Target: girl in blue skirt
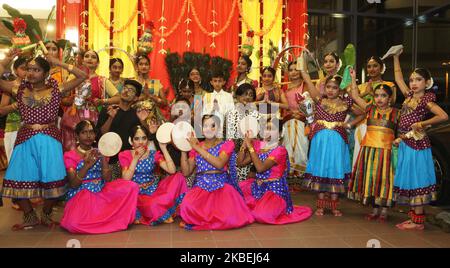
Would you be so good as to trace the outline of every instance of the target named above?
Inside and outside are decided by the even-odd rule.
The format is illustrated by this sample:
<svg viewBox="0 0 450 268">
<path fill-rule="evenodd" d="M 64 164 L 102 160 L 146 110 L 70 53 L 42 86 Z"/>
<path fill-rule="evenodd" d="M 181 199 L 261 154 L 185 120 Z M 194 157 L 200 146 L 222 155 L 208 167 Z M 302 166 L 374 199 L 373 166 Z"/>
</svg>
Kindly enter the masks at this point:
<svg viewBox="0 0 450 268">
<path fill-rule="evenodd" d="M 312 97 L 316 99 L 315 112 L 315 119 L 311 131 L 310 137 L 311 137 L 309 158 L 304 176 L 303 185 L 307 188 L 312 190 L 318 192 L 317 209 L 315 214 L 319 216 L 324 215 L 324 208 L 331 208 L 333 216 L 343 216 L 338 207 L 338 195 L 346 192 L 346 186 L 351 173 L 351 162 L 346 131 L 363 119 L 364 114 L 362 110 L 352 108 L 353 100 L 349 97 L 340 91 L 339 86 L 342 80 L 341 76 L 336 75 L 328 77 L 325 81 L 325 92 L 322 97 L 316 88 L 309 89 Z M 350 123 L 345 123 L 346 115 L 352 111 L 356 116 Z M 325 193 L 331 194 L 331 200 L 325 199 Z"/>
<path fill-rule="evenodd" d="M 11 159 L 3 181 L 3 196 L 15 199 L 24 213 L 23 223 L 14 225 L 12 230 L 19 230 L 32 227 L 40 223 L 50 227 L 56 224 L 51 218 L 52 208 L 58 198 L 64 195 L 66 191 L 65 169 L 61 141 L 61 135 L 56 122 L 62 94 L 76 87 L 86 78 L 86 74 L 76 67 L 62 63 L 48 56 L 47 60 L 41 57 L 37 57 L 27 62 L 27 75 L 20 85 L 16 94 L 18 112 L 20 112 L 22 123 L 18 133 Z M 49 78 L 50 64 L 60 66 L 74 74 L 77 78 L 63 84 L 60 89 L 56 80 Z M 41 198 L 45 199 L 40 221 L 29 201 L 33 198 Z M 21 52 L 12 49 L 4 61 L 0 65 L 0 75 L 3 73 L 8 62 Z M 7 82 L 0 80 L 0 88 L 9 93 L 13 93 Z"/>
<path fill-rule="evenodd" d="M 420 68 L 415 69 L 409 77 L 409 87 L 405 84 L 400 65 L 399 56 L 402 52 L 401 50 L 394 58 L 394 64 L 395 80 L 405 98 L 401 111 L 399 125 L 398 129 L 400 137 L 394 142 L 399 146 L 397 167 L 394 178 L 394 198 L 398 204 L 409 205 L 411 208 L 409 215 L 411 219 L 397 225 L 398 228 L 405 230 L 417 229 L 420 230 L 424 229 L 424 206 L 428 204 L 432 201 L 436 200 L 436 181 L 430 141 L 425 132 L 426 127 L 448 120 L 448 115 L 439 106 L 435 104 L 436 98 L 435 94 L 427 91 L 433 86 L 433 81 L 428 70 Z"/>
</svg>

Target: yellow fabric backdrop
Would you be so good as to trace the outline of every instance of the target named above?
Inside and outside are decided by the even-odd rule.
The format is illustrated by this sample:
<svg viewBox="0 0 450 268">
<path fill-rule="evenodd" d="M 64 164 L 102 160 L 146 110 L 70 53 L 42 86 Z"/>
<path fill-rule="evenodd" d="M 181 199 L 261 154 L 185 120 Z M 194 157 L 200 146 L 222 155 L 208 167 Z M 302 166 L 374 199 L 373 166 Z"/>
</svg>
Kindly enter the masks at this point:
<svg viewBox="0 0 450 268">
<path fill-rule="evenodd" d="M 126 30 L 120 33 L 114 33 L 113 43 L 115 47 L 121 48 L 127 51 L 132 54 L 137 50 L 137 38 L 138 16 L 136 15 L 129 26 Z M 118 29 L 126 25 L 129 20 L 134 13 L 136 9 L 138 0 L 126 0 L 128 1 L 120 0 L 116 0 L 114 3 L 114 21 L 115 29 Z M 132 62 L 126 54 L 120 51 L 114 51 L 114 57 L 118 57 L 122 59 L 124 63 L 124 71 L 122 76 L 125 78 L 134 77 L 135 74 Z"/>
<path fill-rule="evenodd" d="M 109 27 L 110 23 L 110 9 L 111 5 L 109 0 L 90 0 L 89 5 L 88 44 L 89 48 L 97 51 L 102 48 L 109 46 L 110 38 L 110 34 L 109 29 L 105 29 L 105 28 L 101 23 L 93 8 L 93 1 L 95 1 L 99 14 Z M 99 54 L 100 60 L 100 64 L 96 72 L 100 75 L 108 77 L 109 75 L 109 54 L 103 52 Z"/>
<path fill-rule="evenodd" d="M 269 33 L 263 36 L 263 53 L 264 51 L 263 63 L 264 67 L 266 66 L 270 66 L 270 59 L 267 55 L 269 48 L 269 40 L 272 40 L 273 44 L 277 47 L 279 47 L 281 43 L 282 37 L 282 10 L 280 10 L 279 14 L 273 27 Z M 264 24 L 264 28 L 267 29 L 270 25 L 270 24 L 274 19 L 279 1 L 280 0 L 264 0 L 263 5 L 264 18 L 263 16 Z M 281 71 L 278 70 L 276 80 L 280 82 Z"/>
<path fill-rule="evenodd" d="M 255 32 L 258 32 L 260 29 L 260 5 L 259 1 L 255 0 L 243 0 L 242 5 L 243 13 L 245 14 L 246 20 Z M 255 44 L 253 44 L 254 48 L 253 52 L 251 56 L 252 64 L 252 70 L 249 76 L 252 79 L 259 81 L 260 73 L 260 68 L 259 59 L 257 56 L 260 47 L 260 43 L 259 36 L 255 35 L 253 39 Z M 246 34 L 249 29 L 247 29 L 245 23 L 242 23 L 242 40 L 245 40 Z"/>
</svg>

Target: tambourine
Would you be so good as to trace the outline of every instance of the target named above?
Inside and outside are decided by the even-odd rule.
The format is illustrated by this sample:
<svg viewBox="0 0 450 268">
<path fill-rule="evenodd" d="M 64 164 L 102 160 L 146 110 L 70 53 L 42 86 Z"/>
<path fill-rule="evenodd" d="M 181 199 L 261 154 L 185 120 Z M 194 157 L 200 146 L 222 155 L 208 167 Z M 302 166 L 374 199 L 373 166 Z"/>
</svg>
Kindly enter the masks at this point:
<svg viewBox="0 0 450 268">
<path fill-rule="evenodd" d="M 180 150 L 183 151 L 190 151 L 192 148 L 190 144 L 187 139 L 194 131 L 193 127 L 189 123 L 184 121 L 179 121 L 181 122 L 176 123 L 173 128 L 171 134 L 173 144 Z"/>
<path fill-rule="evenodd" d="M 99 141 L 98 146 L 99 151 L 103 156 L 110 157 L 115 155 L 119 153 L 122 147 L 122 141 L 120 137 L 117 133 L 112 132 L 108 132 L 101 136 L 101 137 Z"/>
<path fill-rule="evenodd" d="M 240 125 L 239 126 L 242 136 L 245 137 L 245 135 L 250 129 L 251 134 L 250 138 L 254 138 L 258 135 L 259 129 L 259 125 L 258 121 L 255 117 L 248 115 L 247 115 L 240 121 Z"/>
<path fill-rule="evenodd" d="M 156 133 L 156 139 L 161 143 L 170 143 L 171 141 L 171 137 L 172 131 L 175 125 L 174 124 L 170 122 L 166 122 L 159 126 Z"/>
</svg>

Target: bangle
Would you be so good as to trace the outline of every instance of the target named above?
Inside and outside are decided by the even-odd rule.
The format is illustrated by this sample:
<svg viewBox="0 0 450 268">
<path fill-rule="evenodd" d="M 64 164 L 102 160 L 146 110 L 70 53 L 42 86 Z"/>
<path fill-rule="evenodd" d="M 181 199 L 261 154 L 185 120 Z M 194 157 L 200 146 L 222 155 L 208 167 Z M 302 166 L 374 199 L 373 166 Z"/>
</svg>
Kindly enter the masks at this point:
<svg viewBox="0 0 450 268">
<path fill-rule="evenodd" d="M 67 69 L 69 72 L 73 72 L 72 71 L 74 67 L 73 65 L 69 64 Z"/>
<path fill-rule="evenodd" d="M 248 148 L 248 150 L 250 153 L 254 153 L 255 151 L 253 147 L 249 147 L 251 148 Z"/>
</svg>

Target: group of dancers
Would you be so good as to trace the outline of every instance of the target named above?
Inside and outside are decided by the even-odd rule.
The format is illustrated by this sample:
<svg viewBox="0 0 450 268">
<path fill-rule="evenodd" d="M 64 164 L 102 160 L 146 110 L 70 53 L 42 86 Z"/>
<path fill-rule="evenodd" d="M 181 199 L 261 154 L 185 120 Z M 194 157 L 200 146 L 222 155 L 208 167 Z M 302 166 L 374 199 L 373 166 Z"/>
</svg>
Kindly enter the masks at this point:
<svg viewBox="0 0 450 268">
<path fill-rule="evenodd" d="M 290 193 L 300 185 L 318 193 L 315 215 L 320 217 L 329 209 L 334 216 L 344 215 L 339 208 L 339 195 L 373 206 L 373 211 L 365 217 L 369 220 L 387 221 L 388 207 L 398 204 L 411 206 L 408 220 L 396 226 L 401 229 L 424 229 L 424 206 L 436 199 L 436 181 L 429 140 L 425 131 L 429 126 L 448 120 L 448 115 L 437 105 L 434 93 L 428 91 L 432 84 L 431 74 L 426 69 L 417 68 L 409 75 L 409 86 L 404 82 L 399 59 L 401 52 L 394 55 L 395 82 L 406 99 L 400 110 L 393 107 L 397 90 L 394 84 L 381 79 L 385 64 L 377 57 L 370 58 L 366 64 L 370 81 L 358 86 L 355 71 L 350 71 L 351 85 L 341 90 L 342 77 L 336 74 L 339 69 L 339 58 L 334 52 L 325 55 L 323 68 L 328 75 L 314 84 L 305 68 L 297 69 L 298 64 L 292 61 L 288 66 L 289 85 L 284 89 L 276 83 L 276 70 L 268 66 L 262 70 L 262 86 L 247 77 L 253 63 L 247 55 L 239 57 L 236 82 L 228 89 L 222 72 L 213 71 L 210 83 L 212 91 L 205 90 L 198 68 L 194 67 L 179 84 L 176 98 L 170 102 L 166 98 L 168 92 L 157 79 L 149 79 L 150 59 L 145 55 L 136 55 L 135 60 L 136 77 L 127 80 L 119 77 L 124 67 L 123 61 L 116 58 L 110 61 L 110 78 L 102 77 L 95 72 L 99 62 L 98 54 L 92 50 L 85 52 L 80 66 L 65 64 L 57 59 L 59 51 L 55 42 L 46 42 L 48 55 L 24 59 L 20 50 L 12 49 L 0 66 L 0 74 L 4 74 L 13 58 L 14 80 L 0 80 L 0 88 L 9 101 L 0 107 L 0 113 L 11 115 L 19 121 L 13 149 L 3 181 L 2 196 L 13 200 L 23 212 L 23 222 L 13 226 L 13 230 L 22 230 L 41 224 L 52 227 L 58 224 L 52 217 L 53 206 L 64 197 L 66 201 L 60 226 L 72 233 L 98 234 L 125 230 L 132 224 L 154 225 L 174 222 L 175 217 L 181 217 L 180 226 L 189 230 L 222 230 L 242 227 L 255 222 L 270 224 L 287 224 L 306 220 L 314 214 L 310 207 L 293 204 Z M 195 129 L 186 139 L 192 149 L 188 151 L 178 150 L 173 144 L 158 142 L 155 134 L 161 122 L 178 120 L 182 118 L 193 124 Z M 116 132 L 122 140 L 122 149 L 117 156 L 104 157 L 95 146 L 101 134 Z M 299 106 L 298 95 L 306 92 L 314 99 L 314 121 L 309 123 Z M 243 134 L 239 126 L 242 119 L 250 115 L 261 123 L 258 137 L 251 130 Z M 31 199 L 43 198 L 43 209 L 38 217 Z M 361 137 L 352 142 L 349 136 L 354 127 Z M 190 109 L 169 109 L 185 105 Z M 393 147 L 398 147 L 398 160 L 394 153 Z M 82 93 L 89 84 L 89 94 Z M 354 158 L 349 150 L 355 147 Z"/>
</svg>

